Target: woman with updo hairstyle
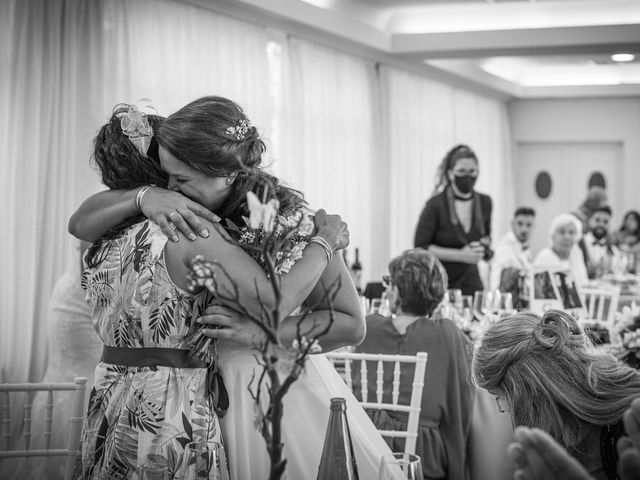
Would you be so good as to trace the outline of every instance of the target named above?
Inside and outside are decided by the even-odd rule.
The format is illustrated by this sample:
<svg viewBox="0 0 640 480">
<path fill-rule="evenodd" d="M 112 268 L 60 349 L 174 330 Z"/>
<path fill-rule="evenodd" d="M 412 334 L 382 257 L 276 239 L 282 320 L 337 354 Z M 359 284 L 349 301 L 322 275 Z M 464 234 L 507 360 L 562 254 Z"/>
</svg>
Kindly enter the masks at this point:
<svg viewBox="0 0 640 480">
<path fill-rule="evenodd" d="M 433 195 L 427 202 L 419 218 L 415 233 L 414 246 L 430 250 L 442 263 L 449 277 L 449 288 L 461 288 L 463 295 L 471 295 L 475 292 L 484 289 L 477 264 L 481 260 L 490 260 L 493 254 L 490 247 L 492 203 L 490 197 L 474 190 L 479 171 L 477 155 L 467 145 L 457 145 L 447 153 L 438 169 L 437 180 Z"/>
<path fill-rule="evenodd" d="M 485 333 L 474 355 L 472 370 L 476 383 L 496 396 L 498 410 L 509 413 L 513 425 L 540 429 L 548 433 L 582 463 L 596 480 L 615 480 L 617 459 L 616 442 L 624 433 L 622 419 L 633 398 L 640 395 L 640 373 L 617 360 L 613 356 L 595 352 L 588 337 L 572 316 L 562 311 L 552 310 L 541 316 L 530 313 L 521 313 L 503 319 L 493 324 Z"/>
<path fill-rule="evenodd" d="M 229 218 L 236 222 L 241 222 L 241 215 L 248 216 L 246 197 L 247 192 L 262 193 L 265 184 L 274 190 L 273 194 L 280 202 L 281 211 L 285 212 L 298 207 L 304 203 L 301 193 L 279 184 L 279 179 L 267 173 L 261 168 L 262 156 L 266 149 L 265 143 L 259 137 L 256 127 L 252 126 L 240 106 L 225 97 L 209 96 L 194 101 L 179 110 L 168 118 L 159 130 L 157 137 L 159 142 L 163 167 L 167 170 L 168 165 L 175 166 L 175 160 L 210 177 L 218 177 L 225 180 L 231 186 L 228 196 L 223 203 L 212 210 L 223 218 Z M 168 188 L 181 191 L 180 176 L 177 174 Z"/>
<path fill-rule="evenodd" d="M 428 353 L 416 448 L 416 454 L 421 457 L 425 479 L 465 480 L 469 474 L 469 440 L 474 397 L 474 388 L 467 378 L 471 357 L 472 345 L 464 333 L 448 318 L 441 318 L 435 311 L 447 292 L 447 275 L 440 261 L 431 253 L 423 249 L 413 249 L 405 252 L 390 261 L 387 292 L 394 316 L 385 317 L 377 314 L 367 316 L 367 334 L 362 344 L 355 349 L 359 352 L 414 356 L 418 351 Z M 402 412 L 374 410 L 371 415 L 379 430 L 407 430 L 407 414 Z M 414 366 L 402 365 L 398 404 L 410 404 Z M 376 362 L 368 362 L 368 381 L 369 399 L 376 396 Z M 384 396 L 391 400 L 393 384 L 393 372 L 389 367 L 383 374 Z M 404 452 L 404 439 L 390 439 L 389 443 L 393 452 Z M 358 393 L 360 378 L 356 376 L 353 389 Z"/>
</svg>

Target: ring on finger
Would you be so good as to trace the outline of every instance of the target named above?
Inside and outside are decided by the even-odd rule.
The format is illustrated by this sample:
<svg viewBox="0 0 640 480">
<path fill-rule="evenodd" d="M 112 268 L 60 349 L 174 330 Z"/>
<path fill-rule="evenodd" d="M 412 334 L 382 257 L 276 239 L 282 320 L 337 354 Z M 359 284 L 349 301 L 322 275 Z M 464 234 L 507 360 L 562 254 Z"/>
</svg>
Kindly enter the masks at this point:
<svg viewBox="0 0 640 480">
<path fill-rule="evenodd" d="M 169 218 L 171 218 L 175 215 L 179 215 L 180 214 L 176 211 L 174 211 L 169 214 Z"/>
<path fill-rule="evenodd" d="M 170 221 L 169 220 L 168 224 L 171 229 L 175 231 L 175 229 L 178 227 Z"/>
</svg>

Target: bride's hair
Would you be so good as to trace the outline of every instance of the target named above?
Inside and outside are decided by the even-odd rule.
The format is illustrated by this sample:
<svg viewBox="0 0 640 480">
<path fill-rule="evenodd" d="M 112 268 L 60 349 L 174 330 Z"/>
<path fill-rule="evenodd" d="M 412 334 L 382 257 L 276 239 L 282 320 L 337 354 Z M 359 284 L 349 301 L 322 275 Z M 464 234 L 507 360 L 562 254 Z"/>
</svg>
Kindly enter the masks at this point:
<svg viewBox="0 0 640 480">
<path fill-rule="evenodd" d="M 261 197 L 263 188 L 267 185 L 271 194 L 277 197 L 283 210 L 294 208 L 304 203 L 301 193 L 280 184 L 277 178 L 265 172 L 262 168 L 262 156 L 266 149 L 265 144 L 239 105 L 226 98 L 215 96 L 208 96 L 193 101 L 168 117 L 162 124 L 157 135 L 158 143 L 179 160 L 192 168 L 212 177 L 224 177 L 237 173 L 231 193 L 219 212 L 221 216 L 239 220 L 240 215 L 247 215 L 246 193 L 252 191 Z"/>
<path fill-rule="evenodd" d="M 530 313 L 519 313 L 496 322 L 485 333 L 474 355 L 472 366 L 473 376 L 477 385 L 488 390 L 502 390 L 510 403 L 513 426 L 537 427 L 547 432 L 566 447 L 576 446 L 592 425 L 605 426 L 619 422 L 635 396 L 640 395 L 640 373 L 608 355 L 595 353 L 590 340 L 572 316 L 562 311 L 552 310 L 541 316 Z"/>
</svg>

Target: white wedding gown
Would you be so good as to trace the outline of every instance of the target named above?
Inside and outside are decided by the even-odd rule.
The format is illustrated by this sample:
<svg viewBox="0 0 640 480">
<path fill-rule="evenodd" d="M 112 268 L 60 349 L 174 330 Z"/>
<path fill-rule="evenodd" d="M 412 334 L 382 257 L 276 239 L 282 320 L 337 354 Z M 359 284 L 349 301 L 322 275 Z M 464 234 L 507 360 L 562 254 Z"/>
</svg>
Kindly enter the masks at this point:
<svg viewBox="0 0 640 480">
<path fill-rule="evenodd" d="M 102 343 L 92 325 L 89 307 L 85 301 L 85 296 L 80 284 L 79 272 L 74 269 L 64 273 L 55 284 L 49 303 L 48 312 L 48 355 L 47 368 L 42 382 L 73 382 L 74 377 L 87 377 L 87 388 L 85 396 L 85 411 L 93 381 L 94 371 L 102 351 Z M 0 479 L 35 479 L 60 480 L 64 478 L 65 457 L 38 457 L 14 459 L 3 461 L 0 467 Z M 56 392 L 54 398 L 51 449 L 66 448 L 68 429 L 68 421 L 71 411 L 71 392 Z M 45 406 L 47 392 L 38 392 L 34 397 L 32 410 L 33 414 L 31 449 L 45 448 L 44 434 Z"/>
<path fill-rule="evenodd" d="M 381 456 L 392 454 L 389 448 L 365 412 L 342 379 L 324 355 L 313 355 L 307 362 L 305 373 L 294 383 L 284 398 L 284 410 L 282 424 L 284 456 L 287 460 L 285 475 L 290 480 L 316 480 L 329 417 L 330 398 L 335 397 L 345 397 L 347 405 L 346 411 L 360 480 L 377 480 Z M 224 440 L 228 454 L 232 480 L 267 480 L 269 472 L 269 460 L 264 439 L 255 427 L 253 401 L 247 389 L 256 363 L 253 351 L 221 342 L 218 347 L 220 368 L 230 399 L 230 408 L 221 422 Z"/>
</svg>

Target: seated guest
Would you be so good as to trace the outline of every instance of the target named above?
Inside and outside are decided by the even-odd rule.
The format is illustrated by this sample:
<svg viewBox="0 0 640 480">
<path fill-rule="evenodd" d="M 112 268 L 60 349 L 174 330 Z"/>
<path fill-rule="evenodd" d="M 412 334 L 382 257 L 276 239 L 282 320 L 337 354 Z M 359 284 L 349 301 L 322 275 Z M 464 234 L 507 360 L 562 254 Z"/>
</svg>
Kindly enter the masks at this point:
<svg viewBox="0 0 640 480">
<path fill-rule="evenodd" d="M 521 275 L 525 275 L 531 269 L 533 262 L 529 242 L 535 221 L 535 212 L 532 208 L 520 207 L 515 211 L 510 231 L 497 241 L 491 265 L 490 290 L 499 290 L 512 293 L 515 302 L 522 292 L 518 292 L 518 280 Z"/>
<path fill-rule="evenodd" d="M 570 212 L 579 220 L 581 227 L 580 234 L 586 233 L 588 230 L 587 222 L 589 217 L 594 210 L 602 206 L 607 205 L 608 201 L 606 192 L 603 187 L 593 186 L 589 188 L 586 197 L 577 210 Z"/>
<path fill-rule="evenodd" d="M 625 214 L 622 225 L 618 231 L 613 234 L 612 243 L 617 246 L 620 250 L 625 252 L 640 253 L 640 213 L 632 209 Z"/>
<path fill-rule="evenodd" d="M 413 355 L 422 351 L 428 354 L 416 452 L 422 459 L 425 478 L 438 479 L 463 480 L 469 474 L 467 452 L 474 395 L 474 388 L 467 379 L 472 344 L 450 319 L 435 318 L 434 312 L 447 290 L 447 275 L 439 260 L 431 253 L 421 248 L 404 252 L 389 263 L 390 281 L 388 291 L 393 317 L 385 317 L 375 314 L 367 317 L 367 335 L 356 352 Z M 407 414 L 403 412 L 377 411 L 371 415 L 378 429 L 407 430 Z M 399 403 L 409 404 L 412 389 L 413 367 L 407 366 L 402 368 Z M 376 369 L 373 361 L 368 370 L 369 396 L 375 398 L 376 382 Z M 384 373 L 385 397 L 391 397 L 393 372 L 388 368 Z M 389 440 L 392 451 L 399 452 L 404 450 L 403 439 Z M 354 391 L 359 391 L 359 386 L 354 386 Z"/>
<path fill-rule="evenodd" d="M 579 221 L 574 215 L 565 213 L 557 216 L 552 220 L 550 228 L 550 246 L 541 250 L 536 257 L 534 261 L 534 266 L 553 271 L 565 271 L 571 274 L 577 288 L 584 286 L 588 281 L 587 271 L 582 253 L 577 245 L 578 240 L 581 236 L 581 226 Z"/>
<path fill-rule="evenodd" d="M 618 249 L 611 244 L 608 230 L 612 212 L 609 206 L 602 206 L 594 209 L 587 221 L 589 231 L 579 240 L 578 244 L 582 252 L 586 267 L 589 279 L 599 278 L 605 273 L 610 272 L 614 257 L 617 255 Z"/>
<path fill-rule="evenodd" d="M 474 355 L 473 374 L 477 384 L 496 396 L 498 408 L 510 414 L 513 425 L 539 429 L 549 434 L 580 462 L 595 480 L 615 480 L 617 459 L 616 441 L 624 435 L 623 417 L 634 397 L 640 395 L 640 373 L 617 360 L 611 355 L 595 353 L 591 343 L 574 318 L 563 311 L 550 310 L 541 317 L 530 313 L 515 314 L 492 325 L 485 333 Z"/>
</svg>

